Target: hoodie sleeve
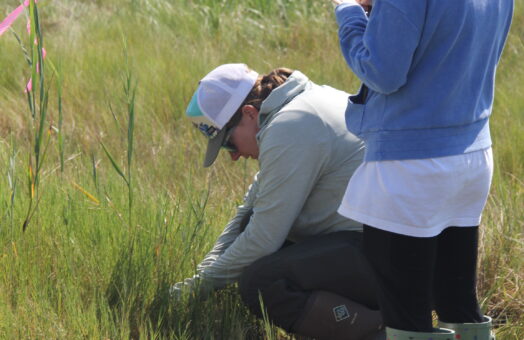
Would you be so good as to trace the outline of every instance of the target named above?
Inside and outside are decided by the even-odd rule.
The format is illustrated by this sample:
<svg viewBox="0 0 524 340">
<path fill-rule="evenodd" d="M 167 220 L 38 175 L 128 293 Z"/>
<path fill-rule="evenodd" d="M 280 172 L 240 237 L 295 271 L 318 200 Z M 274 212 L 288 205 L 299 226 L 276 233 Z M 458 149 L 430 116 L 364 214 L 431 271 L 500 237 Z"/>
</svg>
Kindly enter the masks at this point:
<svg viewBox="0 0 524 340">
<path fill-rule="evenodd" d="M 425 1 L 397 0 L 376 0 L 369 20 L 362 7 L 354 2 L 343 3 L 336 7 L 335 13 L 339 29 L 339 40 L 342 53 L 349 66 L 361 81 L 374 91 L 385 94 L 394 93 L 406 83 L 409 71 L 412 64 L 414 53 L 418 46 L 424 21 L 426 8 Z"/>
<path fill-rule="evenodd" d="M 318 178 L 329 154 L 325 149 L 330 144 L 322 140 L 322 132 L 311 128 L 319 125 L 317 121 L 313 124 L 305 124 L 301 120 L 302 129 L 298 128 L 292 112 L 288 112 L 288 121 L 267 129 L 260 145 L 260 171 L 258 177 L 258 189 L 255 199 L 252 217 L 244 232 L 241 233 L 219 258 L 201 272 L 201 279 L 212 281 L 215 288 L 220 288 L 238 279 L 243 269 L 258 259 L 277 251 L 283 244 L 295 220 L 303 208 L 304 203 Z"/>
<path fill-rule="evenodd" d="M 222 233 L 217 240 L 212 250 L 208 253 L 197 267 L 197 271 L 200 273 L 208 267 L 212 266 L 213 264 L 227 249 L 236 239 L 241 233 L 241 223 L 248 213 L 249 215 L 253 208 L 253 204 L 258 188 L 257 174 L 254 179 L 253 183 L 250 186 L 244 198 L 244 203 L 237 208 L 237 212 L 234 218 L 230 220 Z"/>
</svg>

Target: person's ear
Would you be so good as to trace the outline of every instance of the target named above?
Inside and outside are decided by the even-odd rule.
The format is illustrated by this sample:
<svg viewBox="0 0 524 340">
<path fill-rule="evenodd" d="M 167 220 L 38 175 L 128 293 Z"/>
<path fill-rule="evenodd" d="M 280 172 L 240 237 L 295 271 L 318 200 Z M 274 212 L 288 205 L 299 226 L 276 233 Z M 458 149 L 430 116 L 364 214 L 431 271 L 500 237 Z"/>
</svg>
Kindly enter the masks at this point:
<svg viewBox="0 0 524 340">
<path fill-rule="evenodd" d="M 251 119 L 258 119 L 258 112 L 257 108 L 252 105 L 244 105 L 242 108 L 242 112 L 243 116 L 246 116 Z"/>
</svg>

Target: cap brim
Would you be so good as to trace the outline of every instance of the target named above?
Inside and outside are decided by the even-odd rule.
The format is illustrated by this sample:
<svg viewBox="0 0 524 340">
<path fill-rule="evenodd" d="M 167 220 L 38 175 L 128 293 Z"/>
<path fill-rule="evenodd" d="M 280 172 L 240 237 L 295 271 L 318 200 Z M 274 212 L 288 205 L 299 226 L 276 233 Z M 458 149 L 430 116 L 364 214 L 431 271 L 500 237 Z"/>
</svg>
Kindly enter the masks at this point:
<svg viewBox="0 0 524 340">
<path fill-rule="evenodd" d="M 212 165 L 216 159 L 227 135 L 227 129 L 221 129 L 217 136 L 211 139 L 209 139 L 205 157 L 203 165 L 204 167 L 208 167 Z"/>
</svg>

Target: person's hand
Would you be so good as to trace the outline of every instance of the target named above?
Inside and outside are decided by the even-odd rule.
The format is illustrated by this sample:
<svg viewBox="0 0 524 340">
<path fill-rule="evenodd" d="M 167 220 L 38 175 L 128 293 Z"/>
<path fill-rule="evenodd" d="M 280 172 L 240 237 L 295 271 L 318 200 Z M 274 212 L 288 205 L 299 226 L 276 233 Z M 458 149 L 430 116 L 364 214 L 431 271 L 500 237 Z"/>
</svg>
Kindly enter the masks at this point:
<svg viewBox="0 0 524 340">
<path fill-rule="evenodd" d="M 364 9 L 367 14 L 368 16 L 371 10 L 372 6 L 372 4 L 373 0 L 356 0 L 356 2 L 360 4 Z"/>
<path fill-rule="evenodd" d="M 199 275 L 195 275 L 191 278 L 187 278 L 183 281 L 175 284 L 169 289 L 170 297 L 176 300 L 181 300 L 183 295 L 192 294 L 198 294 L 204 296 L 208 293 L 212 291 L 212 288 L 209 283 L 199 277 Z"/>
<path fill-rule="evenodd" d="M 179 300 L 184 294 L 188 294 L 195 291 L 195 288 L 198 284 L 199 279 L 198 275 L 196 275 L 191 278 L 187 278 L 183 281 L 175 284 L 169 289 L 170 296 L 176 300 Z"/>
</svg>

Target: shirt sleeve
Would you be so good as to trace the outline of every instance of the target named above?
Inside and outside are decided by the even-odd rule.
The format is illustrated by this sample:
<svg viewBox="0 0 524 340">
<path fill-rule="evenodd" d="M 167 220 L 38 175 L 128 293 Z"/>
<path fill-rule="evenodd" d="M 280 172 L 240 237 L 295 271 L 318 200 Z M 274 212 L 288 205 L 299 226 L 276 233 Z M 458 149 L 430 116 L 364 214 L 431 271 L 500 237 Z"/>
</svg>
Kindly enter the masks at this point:
<svg viewBox="0 0 524 340">
<path fill-rule="evenodd" d="M 243 269 L 258 259 L 276 251 L 282 246 L 295 220 L 299 214 L 312 188 L 316 183 L 328 153 L 324 148 L 328 146 L 317 137 L 323 133 L 316 131 L 297 131 L 296 121 L 291 124 L 281 124 L 272 128 L 260 146 L 260 171 L 258 177 L 258 188 L 254 204 L 252 217 L 244 232 L 240 234 L 218 259 L 204 269 L 200 275 L 203 279 L 212 281 L 215 288 L 219 288 L 238 279 Z"/>
<path fill-rule="evenodd" d="M 343 3 L 336 7 L 335 13 L 339 29 L 339 38 L 341 50 L 348 65 L 362 82 L 376 92 L 387 94 L 395 92 L 405 84 L 413 61 L 413 57 L 419 43 L 425 16 L 425 1 L 386 0 L 376 1 L 369 20 L 362 8 L 354 3 Z"/>
</svg>

